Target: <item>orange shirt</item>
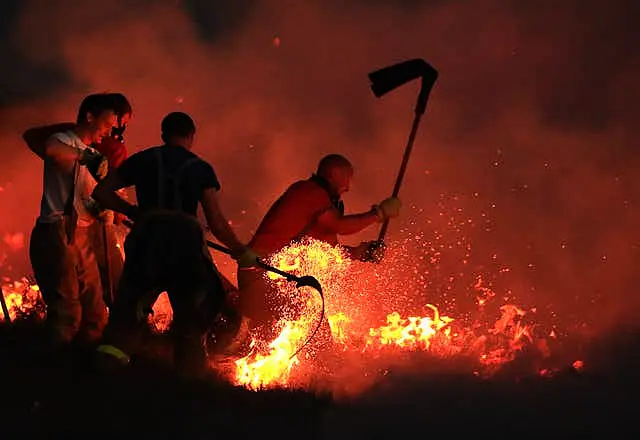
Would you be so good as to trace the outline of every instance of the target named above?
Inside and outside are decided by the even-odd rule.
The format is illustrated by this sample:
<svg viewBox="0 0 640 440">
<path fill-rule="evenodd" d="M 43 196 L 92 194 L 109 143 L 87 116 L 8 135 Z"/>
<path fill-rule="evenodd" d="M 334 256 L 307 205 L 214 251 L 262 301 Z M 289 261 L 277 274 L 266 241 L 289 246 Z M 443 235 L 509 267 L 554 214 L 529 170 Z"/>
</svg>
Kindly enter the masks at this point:
<svg viewBox="0 0 640 440">
<path fill-rule="evenodd" d="M 338 244 L 337 232 L 318 226 L 315 222 L 319 215 L 329 209 L 336 209 L 332 202 L 328 192 L 313 179 L 294 182 L 285 192 L 271 207 L 263 219 L 249 245 L 258 255 L 266 257 L 280 250 L 295 240 L 306 236 L 326 242 L 332 245 Z"/>
</svg>

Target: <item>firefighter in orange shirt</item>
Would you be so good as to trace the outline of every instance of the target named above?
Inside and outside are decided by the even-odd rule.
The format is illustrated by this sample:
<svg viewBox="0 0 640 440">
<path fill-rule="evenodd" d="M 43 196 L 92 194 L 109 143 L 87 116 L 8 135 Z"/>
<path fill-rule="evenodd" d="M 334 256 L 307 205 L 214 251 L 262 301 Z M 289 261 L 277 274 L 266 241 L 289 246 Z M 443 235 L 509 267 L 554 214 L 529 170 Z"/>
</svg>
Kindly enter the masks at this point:
<svg viewBox="0 0 640 440">
<path fill-rule="evenodd" d="M 378 222 L 398 216 L 401 205 L 400 200 L 394 197 L 386 199 L 374 206 L 368 211 L 356 214 L 345 215 L 341 196 L 349 190 L 354 172 L 352 164 L 343 156 L 336 154 L 331 154 L 321 159 L 316 172 L 308 179 L 295 182 L 285 192 L 271 207 L 263 219 L 249 245 L 260 257 L 267 258 L 293 242 L 304 237 L 308 237 L 326 242 L 332 245 L 339 245 L 338 236 L 354 234 Z M 253 333 L 257 332 L 267 339 L 271 336 L 268 330 L 273 328 L 273 324 L 279 317 L 278 311 L 282 308 L 264 276 L 264 271 L 255 267 L 238 268 L 239 309 L 245 318 L 245 324 Z M 355 247 L 344 246 L 351 257 L 358 260 L 370 261 L 373 253 L 381 250 L 381 242 L 364 242 Z"/>
</svg>

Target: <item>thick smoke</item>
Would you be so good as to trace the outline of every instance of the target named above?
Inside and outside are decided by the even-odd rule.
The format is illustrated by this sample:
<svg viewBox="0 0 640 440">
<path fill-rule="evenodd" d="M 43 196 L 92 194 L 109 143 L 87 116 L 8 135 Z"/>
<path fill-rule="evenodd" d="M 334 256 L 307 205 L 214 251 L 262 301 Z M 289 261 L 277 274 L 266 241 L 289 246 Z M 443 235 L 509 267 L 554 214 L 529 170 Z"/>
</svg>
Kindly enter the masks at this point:
<svg viewBox="0 0 640 440">
<path fill-rule="evenodd" d="M 419 232 L 427 236 L 472 243 L 472 263 L 494 273 L 507 266 L 510 270 L 499 283 L 501 292 L 510 290 L 529 306 L 551 304 L 558 314 L 576 322 L 589 321 L 602 326 L 639 304 L 635 297 L 639 213 L 634 198 L 640 182 L 634 171 L 639 162 L 632 150 L 637 130 L 640 59 L 634 49 L 639 37 L 631 18 L 637 16 L 637 4 L 629 0 L 607 7 L 596 1 L 316 1 L 240 2 L 172 1 L 118 0 L 105 3 L 80 3 L 69 0 L 32 0 L 14 11 L 5 49 L 17 63 L 5 70 L 1 126 L 2 155 L 0 231 L 8 237 L 1 249 L 13 266 L 11 275 L 29 272 L 26 248 L 20 249 L 15 234 L 25 234 L 25 246 L 38 209 L 41 187 L 41 164 L 20 141 L 20 133 L 30 125 L 73 119 L 82 95 L 96 91 L 121 91 L 131 97 L 135 114 L 127 136 L 133 151 L 159 142 L 159 121 L 168 111 L 181 110 L 191 113 L 199 126 L 197 151 L 213 163 L 222 182 L 224 209 L 243 238 L 248 238 L 271 201 L 293 180 L 309 176 L 322 154 L 340 151 L 358 166 L 353 191 L 345 197 L 349 212 L 365 209 L 390 193 L 411 121 L 418 84 L 408 85 L 379 101 L 368 91 L 368 71 L 410 57 L 424 57 L 440 71 L 401 192 L 405 208 L 402 221 L 392 223 L 390 238 L 401 239 Z M 373 229 L 347 241 L 375 237 Z"/>
</svg>

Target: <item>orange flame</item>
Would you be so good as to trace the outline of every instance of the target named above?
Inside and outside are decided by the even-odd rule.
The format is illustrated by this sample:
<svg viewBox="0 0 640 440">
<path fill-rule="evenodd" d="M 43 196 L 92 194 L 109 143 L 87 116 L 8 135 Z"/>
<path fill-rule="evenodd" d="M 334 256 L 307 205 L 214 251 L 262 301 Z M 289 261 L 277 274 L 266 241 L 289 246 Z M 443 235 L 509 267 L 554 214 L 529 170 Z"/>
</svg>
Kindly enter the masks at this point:
<svg viewBox="0 0 640 440">
<path fill-rule="evenodd" d="M 362 278 L 360 273 L 355 276 L 350 276 L 350 269 L 359 264 L 348 259 L 341 247 L 332 247 L 325 243 L 313 240 L 306 240 L 300 243 L 291 245 L 272 257 L 270 263 L 278 268 L 299 275 L 311 275 L 317 278 L 324 287 L 328 321 L 335 347 L 350 351 L 381 354 L 383 350 L 424 351 L 437 355 L 447 356 L 453 353 L 476 356 L 479 364 L 493 369 L 513 359 L 518 351 L 531 341 L 532 327 L 519 322 L 526 312 L 515 305 L 505 305 L 501 307 L 502 316 L 498 319 L 486 335 L 475 336 L 471 330 L 466 328 L 453 329 L 454 319 L 447 316 L 441 316 L 437 308 L 430 304 L 424 306 L 432 311 L 432 316 L 410 316 L 405 318 L 397 311 L 387 314 L 386 325 L 375 327 L 366 326 L 370 313 L 363 313 L 365 307 L 358 301 L 361 297 L 366 304 L 370 280 Z M 299 319 L 283 320 L 278 325 L 282 330 L 277 338 L 269 344 L 269 353 L 253 353 L 235 362 L 236 370 L 232 382 L 254 389 L 289 385 L 288 381 L 296 370 L 304 369 L 305 360 L 291 357 L 304 341 L 312 327 L 318 312 L 318 302 L 310 291 L 298 292 L 280 276 L 269 273 L 268 278 L 277 283 L 281 294 L 290 299 L 304 294 L 308 305 L 307 311 Z M 485 299 L 491 299 L 496 295 L 483 287 L 481 291 Z M 253 340 L 253 347 L 258 346 L 260 341 Z M 496 340 L 489 345 L 489 336 Z M 473 343 L 468 342 L 469 335 L 473 338 Z M 481 287 L 480 280 L 475 288 Z"/>
<path fill-rule="evenodd" d="M 523 319 L 529 312 L 513 304 L 506 304 L 500 307 L 501 315 L 485 333 L 477 334 L 478 325 L 465 325 L 451 317 L 441 315 L 437 307 L 431 304 L 424 304 L 425 313 L 402 313 L 397 310 L 388 310 L 390 297 L 378 292 L 385 292 L 389 286 L 383 283 L 385 279 L 394 278 L 385 274 L 386 266 L 356 262 L 349 259 L 341 247 L 314 240 L 306 240 L 288 247 L 272 257 L 269 264 L 299 276 L 308 275 L 316 277 L 323 287 L 326 304 L 326 315 L 333 343 L 331 349 L 339 354 L 356 353 L 360 365 L 372 357 L 389 356 L 402 352 L 424 352 L 441 357 L 456 355 L 474 359 L 479 369 L 473 374 L 490 375 L 515 358 L 519 351 L 532 344 L 548 357 L 548 347 L 545 339 L 534 341 L 532 324 L 525 324 Z M 252 340 L 250 354 L 234 361 L 229 380 L 235 384 L 256 390 L 264 388 L 296 386 L 296 378 L 307 368 L 310 358 L 304 349 L 298 356 L 292 356 L 302 345 L 316 325 L 320 312 L 320 301 L 315 291 L 309 288 L 298 289 L 279 275 L 268 273 L 268 280 L 276 285 L 280 294 L 290 301 L 307 305 L 302 316 L 291 316 L 278 322 L 279 335 L 271 341 Z M 2 286 L 12 319 L 43 309 L 38 286 L 26 279 L 16 282 L 6 280 Z M 150 324 L 156 332 L 166 332 L 172 320 L 172 311 L 167 295 L 163 292 L 154 305 Z M 478 293 L 477 304 L 481 308 L 497 296 L 483 284 L 479 277 L 475 287 Z M 371 322 L 379 321 L 381 317 L 387 318 L 385 324 L 372 327 Z M 577 370 L 584 367 L 580 360 L 572 366 Z M 540 370 L 541 375 L 551 374 L 551 370 Z M 403 280 L 389 280 L 397 286 Z M 549 338 L 557 337 L 552 331 Z"/>
</svg>

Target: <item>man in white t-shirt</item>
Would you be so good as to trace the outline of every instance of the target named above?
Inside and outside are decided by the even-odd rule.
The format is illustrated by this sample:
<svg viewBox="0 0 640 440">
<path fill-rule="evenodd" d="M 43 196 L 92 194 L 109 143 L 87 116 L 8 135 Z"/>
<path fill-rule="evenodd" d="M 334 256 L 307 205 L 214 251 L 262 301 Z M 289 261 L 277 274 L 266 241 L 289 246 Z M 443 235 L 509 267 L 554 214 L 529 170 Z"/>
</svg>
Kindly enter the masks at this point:
<svg viewBox="0 0 640 440">
<path fill-rule="evenodd" d="M 90 238 L 99 224 L 96 220 L 96 206 L 90 195 L 97 182 L 94 177 L 106 171 L 106 162 L 103 156 L 88 146 L 101 141 L 103 137 L 109 136 L 117 118 L 112 100 L 105 93 L 87 96 L 80 105 L 76 127 L 68 131 L 53 134 L 46 143 L 44 166 L 43 193 L 39 217 L 32 232 L 30 243 L 30 257 L 35 277 L 47 307 L 47 335 L 54 348 L 63 348 L 74 342 L 81 344 L 93 344 L 100 338 L 107 319 L 107 311 L 104 303 L 96 256 Z"/>
<path fill-rule="evenodd" d="M 103 216 L 103 228 L 94 238 L 94 245 L 101 275 L 104 297 L 108 308 L 113 304 L 113 297 L 121 275 L 124 258 L 124 253 L 121 246 L 128 231 L 128 229 L 120 224 L 124 217 L 120 214 L 115 214 L 111 211 L 106 211 Z M 108 159 L 109 171 L 115 170 L 127 157 L 128 153 L 123 136 L 132 116 L 132 106 L 126 97 L 119 93 L 108 93 L 109 97 L 114 100 L 116 106 L 117 124 L 110 135 L 102 139 L 101 143 L 90 145 Z M 32 127 L 23 133 L 23 138 L 29 149 L 41 159 L 45 160 L 45 148 L 48 140 L 54 133 L 72 131 L 76 126 L 76 122 L 62 122 L 48 125 Z M 127 194 L 121 194 L 124 198 Z"/>
</svg>

